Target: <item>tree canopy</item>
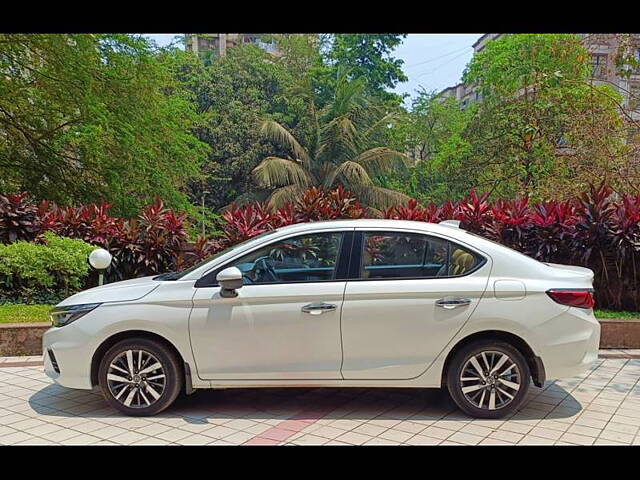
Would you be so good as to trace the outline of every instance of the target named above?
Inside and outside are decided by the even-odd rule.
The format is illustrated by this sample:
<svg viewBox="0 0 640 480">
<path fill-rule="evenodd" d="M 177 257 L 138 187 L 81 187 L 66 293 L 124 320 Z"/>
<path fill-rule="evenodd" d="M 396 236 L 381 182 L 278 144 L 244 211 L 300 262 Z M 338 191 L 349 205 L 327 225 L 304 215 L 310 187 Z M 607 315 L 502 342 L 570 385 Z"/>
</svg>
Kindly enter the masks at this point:
<svg viewBox="0 0 640 480">
<path fill-rule="evenodd" d="M 257 127 L 263 118 L 271 118 L 286 125 L 295 130 L 304 117 L 301 111 L 304 105 L 290 94 L 295 84 L 293 75 L 287 68 L 275 62 L 262 50 L 254 45 L 242 45 L 229 50 L 228 55 L 208 65 L 196 61 L 184 67 L 179 77 L 194 94 L 200 120 L 196 130 L 198 138 L 210 147 L 208 158 L 202 166 L 203 177 L 191 183 L 191 193 L 193 202 L 200 202 L 203 190 L 209 192 L 205 197 L 205 205 L 217 210 L 236 200 L 250 198 L 255 186 L 251 181 L 250 172 L 266 155 L 273 152 L 274 146 L 259 134 Z"/>
<path fill-rule="evenodd" d="M 173 77 L 176 51 L 157 51 L 144 37 L 131 35 L 81 34 L 8 34 L 0 36 L 0 146 L 0 191 L 28 190 L 38 197 L 52 199 L 61 203 L 91 201 L 102 198 L 113 203 L 118 213 L 131 214 L 155 196 L 162 196 L 171 207 L 188 208 L 188 202 L 183 190 L 186 180 L 198 174 L 207 147 L 193 136 L 192 129 L 197 122 L 196 113 L 185 89 Z"/>
<path fill-rule="evenodd" d="M 473 57 L 464 74 L 463 80 L 477 89 L 483 99 L 466 133 L 472 144 L 468 165 L 478 184 L 504 195 L 527 194 L 535 196 L 552 195 L 560 190 L 566 193 L 582 188 L 595 176 L 614 181 L 615 173 L 624 154 L 626 132 L 617 106 L 620 97 L 611 87 L 592 84 L 590 72 L 589 55 L 576 34 L 518 34 L 503 36 L 487 44 L 484 49 Z"/>
<path fill-rule="evenodd" d="M 228 48 L 226 56 L 201 58 L 174 45 L 161 49 L 141 35 L 107 34 L 1 34 L 0 43 L 0 192 L 29 191 L 35 198 L 52 200 L 62 205 L 107 200 L 118 215 L 131 216 L 157 196 L 177 210 L 199 216 L 202 198 L 208 212 L 218 211 L 231 203 L 270 199 L 273 206 L 296 196 L 307 186 L 331 187 L 341 184 L 354 192 L 362 203 L 379 210 L 413 197 L 423 202 L 459 199 L 472 188 L 505 197 L 528 195 L 538 199 L 572 195 L 597 177 L 624 191 L 640 191 L 639 125 L 621 115 L 622 98 L 613 88 L 592 82 L 589 53 L 578 36 L 567 34 L 506 34 L 489 42 L 469 63 L 462 78 L 478 97 L 463 103 L 423 89 L 407 109 L 393 89 L 407 79 L 396 51 L 406 34 L 288 34 L 264 35 L 278 45 L 278 55 L 271 55 L 251 43 Z M 613 63 L 621 77 L 637 67 L 637 59 L 629 54 L 632 37 L 619 33 L 619 51 Z"/>
<path fill-rule="evenodd" d="M 373 208 L 385 208 L 407 199 L 403 194 L 376 185 L 373 178 L 378 174 L 403 167 L 406 158 L 404 154 L 377 143 L 379 132 L 386 129 L 394 116 L 366 96 L 366 81 L 362 78 L 350 80 L 346 72 L 338 69 L 332 100 L 321 108 L 317 107 L 313 96 L 305 99 L 312 116 L 312 129 L 301 141 L 276 120 L 265 119 L 260 126 L 260 133 L 285 149 L 285 156 L 269 155 L 253 171 L 253 176 L 259 186 L 271 190 L 269 201 L 276 206 L 293 199 L 310 186 L 332 187 L 338 182 L 358 195 L 361 200 Z"/>
<path fill-rule="evenodd" d="M 400 191 L 423 202 L 443 202 L 447 200 L 459 198 L 474 186 L 473 178 L 468 176 L 462 164 L 469 154 L 471 140 L 465 136 L 465 132 L 476 110 L 475 106 L 465 109 L 453 98 L 441 99 L 437 92 L 421 90 L 412 103 L 410 110 L 399 115 L 394 122 L 391 131 L 391 145 L 397 149 L 404 149 L 412 160 L 409 169 L 383 175 L 381 179 L 383 186 Z"/>
</svg>

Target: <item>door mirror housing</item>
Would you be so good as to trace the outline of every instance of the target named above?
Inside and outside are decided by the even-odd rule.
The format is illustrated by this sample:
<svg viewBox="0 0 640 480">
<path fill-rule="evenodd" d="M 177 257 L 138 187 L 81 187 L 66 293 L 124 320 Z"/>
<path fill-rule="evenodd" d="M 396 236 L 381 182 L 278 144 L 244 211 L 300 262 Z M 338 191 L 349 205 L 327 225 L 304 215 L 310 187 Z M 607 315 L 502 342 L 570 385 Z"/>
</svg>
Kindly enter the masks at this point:
<svg viewBox="0 0 640 480">
<path fill-rule="evenodd" d="M 220 293 L 221 297 L 231 298 L 235 297 L 239 294 L 235 291 L 243 286 L 243 281 L 242 272 L 236 267 L 230 267 L 221 271 L 217 274 L 216 279 L 221 288 Z"/>
</svg>

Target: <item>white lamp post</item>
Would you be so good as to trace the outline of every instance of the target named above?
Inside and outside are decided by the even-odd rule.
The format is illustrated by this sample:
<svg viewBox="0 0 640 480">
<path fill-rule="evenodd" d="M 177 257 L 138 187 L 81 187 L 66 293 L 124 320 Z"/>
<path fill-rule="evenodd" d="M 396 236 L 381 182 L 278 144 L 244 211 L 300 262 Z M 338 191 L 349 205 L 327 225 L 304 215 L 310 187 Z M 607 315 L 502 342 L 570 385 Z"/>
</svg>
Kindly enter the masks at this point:
<svg viewBox="0 0 640 480">
<path fill-rule="evenodd" d="M 108 268 L 112 260 L 112 256 L 106 249 L 98 248 L 90 253 L 88 260 L 91 266 L 98 271 L 99 275 L 98 284 L 103 286 L 104 280 L 104 271 Z"/>
</svg>

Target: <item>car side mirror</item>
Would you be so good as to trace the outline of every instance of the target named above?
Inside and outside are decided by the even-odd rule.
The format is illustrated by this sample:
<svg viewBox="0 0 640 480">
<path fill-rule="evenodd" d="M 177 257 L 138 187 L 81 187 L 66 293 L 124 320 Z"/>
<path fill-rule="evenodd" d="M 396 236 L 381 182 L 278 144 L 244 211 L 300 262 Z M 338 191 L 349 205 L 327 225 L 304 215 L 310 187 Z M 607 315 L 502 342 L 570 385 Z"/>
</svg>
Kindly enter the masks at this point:
<svg viewBox="0 0 640 480">
<path fill-rule="evenodd" d="M 221 296 L 227 298 L 232 298 L 237 296 L 238 294 L 236 290 L 243 286 L 243 281 L 242 272 L 236 267 L 230 267 L 221 271 L 217 274 L 216 279 L 221 288 L 220 293 Z"/>
</svg>

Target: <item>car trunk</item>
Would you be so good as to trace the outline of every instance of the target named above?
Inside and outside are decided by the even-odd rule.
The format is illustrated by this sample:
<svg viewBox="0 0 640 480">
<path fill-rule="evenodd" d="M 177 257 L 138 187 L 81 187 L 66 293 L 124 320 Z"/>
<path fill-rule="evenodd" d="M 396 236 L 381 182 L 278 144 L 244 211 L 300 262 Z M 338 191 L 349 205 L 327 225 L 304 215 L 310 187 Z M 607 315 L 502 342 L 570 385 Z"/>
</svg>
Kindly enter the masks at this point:
<svg viewBox="0 0 640 480">
<path fill-rule="evenodd" d="M 544 264 L 552 269 L 553 276 L 557 278 L 564 278 L 574 280 L 583 280 L 591 286 L 594 278 L 594 272 L 590 269 L 578 266 L 543 262 Z"/>
</svg>

